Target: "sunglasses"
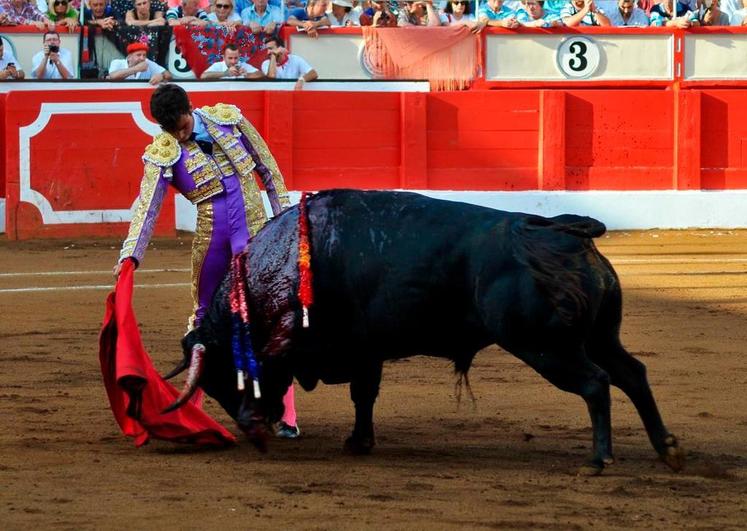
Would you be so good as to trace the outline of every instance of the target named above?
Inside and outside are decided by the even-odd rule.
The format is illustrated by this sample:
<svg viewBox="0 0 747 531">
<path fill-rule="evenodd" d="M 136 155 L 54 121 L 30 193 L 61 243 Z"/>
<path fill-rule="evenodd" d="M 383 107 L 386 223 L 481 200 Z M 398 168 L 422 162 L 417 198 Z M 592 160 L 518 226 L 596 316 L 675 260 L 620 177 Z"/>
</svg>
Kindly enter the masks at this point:
<svg viewBox="0 0 747 531">
<path fill-rule="evenodd" d="M 469 2 L 467 1 L 459 0 L 458 0 L 450 2 L 454 5 L 468 5 Z"/>
<path fill-rule="evenodd" d="M 62 5 L 66 5 L 68 4 L 68 0 L 55 0 L 53 4 L 55 6 Z"/>
<path fill-rule="evenodd" d="M 231 5 L 221 4 L 217 4 L 216 3 L 215 8 L 220 9 L 228 9 L 233 7 Z"/>
</svg>

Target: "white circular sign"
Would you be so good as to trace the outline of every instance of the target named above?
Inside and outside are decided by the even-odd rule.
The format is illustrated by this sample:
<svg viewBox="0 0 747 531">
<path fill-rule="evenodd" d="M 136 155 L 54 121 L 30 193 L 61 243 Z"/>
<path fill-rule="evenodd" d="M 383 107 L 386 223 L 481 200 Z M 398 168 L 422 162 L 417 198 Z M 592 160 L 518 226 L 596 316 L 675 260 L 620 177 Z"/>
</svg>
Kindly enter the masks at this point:
<svg viewBox="0 0 747 531">
<path fill-rule="evenodd" d="M 567 78 L 578 79 L 587 78 L 593 75 L 599 67 L 600 59 L 600 50 L 598 45 L 594 41 L 589 38 L 580 36 L 573 36 L 562 41 L 556 52 L 556 58 L 559 69 Z"/>
</svg>

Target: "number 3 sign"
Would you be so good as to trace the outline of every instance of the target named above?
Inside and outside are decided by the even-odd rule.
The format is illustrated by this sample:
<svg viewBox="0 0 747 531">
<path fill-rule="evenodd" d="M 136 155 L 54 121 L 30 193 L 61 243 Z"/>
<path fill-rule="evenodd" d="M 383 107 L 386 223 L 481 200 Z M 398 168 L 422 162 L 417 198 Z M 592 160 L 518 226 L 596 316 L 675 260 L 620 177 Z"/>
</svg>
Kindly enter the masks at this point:
<svg viewBox="0 0 747 531">
<path fill-rule="evenodd" d="M 600 61 L 600 51 L 598 45 L 590 39 L 585 37 L 575 36 L 563 40 L 557 50 L 556 55 L 557 64 L 561 72 L 568 78 L 578 79 L 587 78 L 593 75 L 598 68 Z"/>
</svg>

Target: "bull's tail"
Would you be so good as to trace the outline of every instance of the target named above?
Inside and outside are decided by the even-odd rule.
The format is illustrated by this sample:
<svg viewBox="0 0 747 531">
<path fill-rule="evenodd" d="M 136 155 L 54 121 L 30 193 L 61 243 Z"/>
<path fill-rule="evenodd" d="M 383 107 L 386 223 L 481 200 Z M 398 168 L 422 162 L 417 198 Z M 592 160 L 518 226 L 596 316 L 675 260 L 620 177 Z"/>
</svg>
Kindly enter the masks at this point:
<svg viewBox="0 0 747 531">
<path fill-rule="evenodd" d="M 583 258 L 594 246 L 591 238 L 605 234 L 606 228 L 604 224 L 592 218 L 567 214 L 551 218 L 529 216 L 518 221 L 512 226 L 517 260 L 529 270 L 538 288 L 552 303 L 561 321 L 566 324 L 571 324 L 588 309 L 588 299 L 582 284 L 582 276 Z M 556 233 L 556 237 L 552 237 L 552 232 Z"/>
</svg>

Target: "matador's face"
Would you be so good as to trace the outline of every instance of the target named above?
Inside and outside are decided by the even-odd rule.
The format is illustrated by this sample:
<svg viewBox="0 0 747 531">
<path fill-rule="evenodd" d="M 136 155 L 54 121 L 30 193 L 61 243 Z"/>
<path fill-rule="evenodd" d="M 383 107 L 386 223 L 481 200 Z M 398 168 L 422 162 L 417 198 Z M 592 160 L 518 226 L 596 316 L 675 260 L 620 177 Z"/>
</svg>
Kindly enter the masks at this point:
<svg viewBox="0 0 747 531">
<path fill-rule="evenodd" d="M 190 108 L 190 112 L 186 114 L 182 114 L 177 122 L 177 125 L 175 131 L 166 131 L 171 134 L 181 143 L 186 142 L 190 137 L 194 128 L 194 119 Z"/>
</svg>

